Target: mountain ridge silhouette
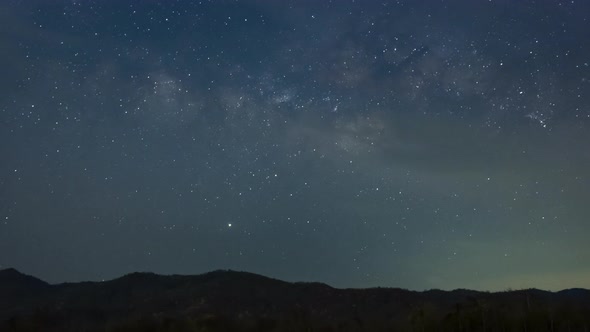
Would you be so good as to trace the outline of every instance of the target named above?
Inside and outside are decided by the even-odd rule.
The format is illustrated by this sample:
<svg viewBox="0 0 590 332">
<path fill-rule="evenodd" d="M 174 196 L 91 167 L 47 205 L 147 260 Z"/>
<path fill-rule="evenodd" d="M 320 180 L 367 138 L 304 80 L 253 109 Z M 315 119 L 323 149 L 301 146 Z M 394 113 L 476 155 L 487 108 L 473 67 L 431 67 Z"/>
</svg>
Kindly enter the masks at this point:
<svg viewBox="0 0 590 332">
<path fill-rule="evenodd" d="M 210 331 L 283 331 L 288 326 L 298 326 L 297 330 L 367 331 L 406 330 L 417 329 L 427 331 L 436 326 L 449 326 L 449 330 L 456 330 L 459 324 L 477 326 L 487 324 L 483 329 L 493 331 L 492 322 L 499 317 L 509 317 L 496 324 L 531 324 L 529 330 L 542 331 L 532 325 L 548 326 L 549 322 L 555 326 L 567 326 L 573 332 L 590 326 L 590 290 L 575 288 L 554 292 L 532 289 L 498 292 L 484 292 L 464 289 L 415 291 L 398 288 L 335 288 L 320 282 L 289 282 L 243 271 L 217 270 L 197 275 L 161 275 L 149 272 L 134 272 L 108 281 L 51 284 L 13 269 L 0 270 L 0 331 L 73 331 L 83 329 L 89 331 L 105 331 L 150 330 L 147 326 L 156 326 L 155 331 L 166 331 L 165 324 L 181 325 L 174 331 L 202 331 L 205 326 Z"/>
</svg>

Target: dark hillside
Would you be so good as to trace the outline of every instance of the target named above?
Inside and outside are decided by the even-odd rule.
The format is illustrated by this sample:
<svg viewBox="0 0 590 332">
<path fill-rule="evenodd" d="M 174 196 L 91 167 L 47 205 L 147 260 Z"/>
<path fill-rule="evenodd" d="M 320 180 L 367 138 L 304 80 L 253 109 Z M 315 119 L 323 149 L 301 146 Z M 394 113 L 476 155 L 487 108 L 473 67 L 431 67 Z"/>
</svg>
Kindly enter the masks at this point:
<svg viewBox="0 0 590 332">
<path fill-rule="evenodd" d="M 535 289 L 493 293 L 464 290 L 445 291 L 437 290 L 419 292 L 390 288 L 350 289 L 336 289 L 321 283 L 289 283 L 246 272 L 218 271 L 192 276 L 164 276 L 151 273 L 133 273 L 110 281 L 74 283 L 50 285 L 40 280 L 11 269 L 0 271 L 0 331 L 336 331 L 587 331 L 590 326 L 590 290 L 572 289 L 554 293 Z"/>
</svg>

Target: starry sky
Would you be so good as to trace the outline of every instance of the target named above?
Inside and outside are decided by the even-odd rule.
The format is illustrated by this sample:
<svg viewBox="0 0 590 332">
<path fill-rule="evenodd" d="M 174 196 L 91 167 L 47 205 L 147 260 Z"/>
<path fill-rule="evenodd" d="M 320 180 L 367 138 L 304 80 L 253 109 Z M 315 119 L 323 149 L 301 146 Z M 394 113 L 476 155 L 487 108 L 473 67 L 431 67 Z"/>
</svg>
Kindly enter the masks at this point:
<svg viewBox="0 0 590 332">
<path fill-rule="evenodd" d="M 111 279 L 133 271 L 151 271 L 163 274 L 195 274 L 217 269 L 244 270 L 290 281 L 321 281 L 337 287 L 383 287 L 498 290 L 534 287 L 552 290 L 590 286 L 590 4 L 586 1 L 431 0 L 427 1 L 294 0 L 188 1 L 9 0 L 0 2 L 0 268 L 13 267 L 51 282 Z"/>
</svg>

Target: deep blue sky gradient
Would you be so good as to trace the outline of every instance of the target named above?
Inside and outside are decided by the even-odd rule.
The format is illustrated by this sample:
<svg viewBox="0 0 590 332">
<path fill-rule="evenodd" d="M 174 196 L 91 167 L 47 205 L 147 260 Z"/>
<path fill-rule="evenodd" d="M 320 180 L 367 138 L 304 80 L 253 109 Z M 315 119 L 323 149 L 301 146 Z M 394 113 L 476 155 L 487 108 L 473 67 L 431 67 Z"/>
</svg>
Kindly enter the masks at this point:
<svg viewBox="0 0 590 332">
<path fill-rule="evenodd" d="M 590 7 L 582 1 L 114 1 L 5 1 L 0 4 L 1 75 L 0 92 L 0 267 L 13 267 L 51 282 L 110 279 L 133 271 L 186 274 L 200 273 L 219 268 L 244 270 L 292 281 L 321 281 L 338 287 L 471 288 L 489 290 L 530 287 L 549 289 L 590 286 L 590 204 Z"/>
</svg>

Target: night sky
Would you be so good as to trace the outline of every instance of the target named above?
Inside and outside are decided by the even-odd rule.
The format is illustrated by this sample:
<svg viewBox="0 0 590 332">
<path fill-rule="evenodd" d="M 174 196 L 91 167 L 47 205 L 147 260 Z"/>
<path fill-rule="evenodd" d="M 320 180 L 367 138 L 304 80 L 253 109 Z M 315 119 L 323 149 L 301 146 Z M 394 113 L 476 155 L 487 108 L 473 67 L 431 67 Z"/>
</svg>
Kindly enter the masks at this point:
<svg viewBox="0 0 590 332">
<path fill-rule="evenodd" d="M 590 7 L 589 1 L 481 1 L 389 1 L 357 0 L 225 1 L 5 0 L 0 7 L 0 268 L 13 267 L 51 282 L 111 279 L 137 270 L 167 274 L 197 274 L 220 268 L 247 271 L 291 281 L 321 281 L 337 287 L 383 287 L 500 290 L 534 287 L 552 290 L 590 286 Z"/>
</svg>

